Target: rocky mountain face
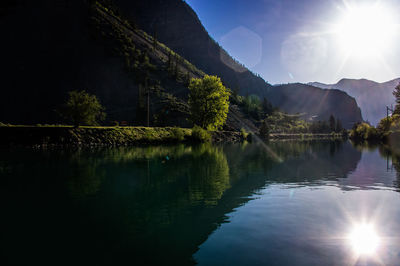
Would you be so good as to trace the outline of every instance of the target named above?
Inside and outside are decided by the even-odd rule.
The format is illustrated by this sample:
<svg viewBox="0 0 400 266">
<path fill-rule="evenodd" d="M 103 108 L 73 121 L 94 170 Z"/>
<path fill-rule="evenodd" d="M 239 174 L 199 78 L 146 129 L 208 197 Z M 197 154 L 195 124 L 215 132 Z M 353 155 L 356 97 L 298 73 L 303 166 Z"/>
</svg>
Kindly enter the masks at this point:
<svg viewBox="0 0 400 266">
<path fill-rule="evenodd" d="M 365 79 L 343 79 L 335 84 L 325 84 L 317 82 L 313 82 L 308 84 L 325 89 L 337 89 L 345 92 L 356 99 L 357 102 L 361 109 L 362 113 L 364 119 L 374 125 L 376 125 L 386 114 L 386 106 L 390 106 L 395 104 L 395 99 L 392 93 L 394 89 L 400 82 L 400 78 L 381 83 Z"/>
<path fill-rule="evenodd" d="M 290 113 L 300 113 L 306 120 L 328 120 L 331 114 L 338 119 L 340 119 L 344 127 L 348 129 L 351 128 L 354 123 L 363 121 L 360 108 L 358 107 L 354 98 L 350 97 L 343 91 L 331 89 L 331 90 L 318 88 L 313 86 L 297 83 L 291 84 L 275 86 L 267 92 L 267 97 L 274 106 L 279 106 L 281 110 Z"/>
</svg>

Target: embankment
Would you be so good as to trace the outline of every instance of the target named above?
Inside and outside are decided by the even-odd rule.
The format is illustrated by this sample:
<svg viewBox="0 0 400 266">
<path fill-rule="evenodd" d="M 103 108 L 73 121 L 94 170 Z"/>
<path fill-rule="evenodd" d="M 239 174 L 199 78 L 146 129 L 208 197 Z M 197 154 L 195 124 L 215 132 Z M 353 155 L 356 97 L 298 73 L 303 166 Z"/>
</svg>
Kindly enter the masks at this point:
<svg viewBox="0 0 400 266">
<path fill-rule="evenodd" d="M 185 128 L 165 127 L 81 127 L 77 128 L 70 126 L 0 126 L 0 146 L 99 146 L 115 146 L 151 144 L 164 144 L 186 142 L 200 142 L 203 140 L 195 138 L 192 134 L 192 129 Z M 343 139 L 347 137 L 345 134 L 270 134 L 270 141 L 301 140 L 320 140 Z M 210 131 L 212 143 L 236 143 L 245 141 L 243 134 L 241 132 L 227 131 Z M 251 134 L 247 139 L 255 141 L 260 139 Z"/>
<path fill-rule="evenodd" d="M 163 144 L 185 142 L 199 142 L 202 141 L 192 136 L 192 129 L 168 127 L 83 127 L 75 128 L 71 126 L 2 126 L 0 129 L 0 146 L 69 146 L 115 146 L 130 145 L 153 144 Z M 220 131 L 222 132 L 210 132 L 213 142 L 231 142 L 229 143 L 241 142 L 244 140 L 240 132 Z"/>
</svg>

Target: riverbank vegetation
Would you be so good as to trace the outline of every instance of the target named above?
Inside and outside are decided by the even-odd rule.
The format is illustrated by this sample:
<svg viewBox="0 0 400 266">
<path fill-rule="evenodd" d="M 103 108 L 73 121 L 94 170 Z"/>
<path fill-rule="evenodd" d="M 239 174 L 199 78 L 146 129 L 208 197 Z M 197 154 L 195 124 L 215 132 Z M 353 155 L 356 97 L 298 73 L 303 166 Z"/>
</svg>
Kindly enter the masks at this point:
<svg viewBox="0 0 400 266">
<path fill-rule="evenodd" d="M 347 135 L 347 130 L 343 128 L 340 120 L 331 115 L 329 121 L 307 121 L 303 119 L 300 114 L 288 114 L 277 111 L 273 111 L 270 115 L 267 115 L 260 127 L 260 131 L 266 132 L 265 127 L 268 127 L 268 132 L 275 134 L 332 134 L 330 133 Z"/>
<path fill-rule="evenodd" d="M 75 127 L 71 125 L 42 125 L 30 126 L 1 124 L 0 122 L 0 146 L 69 146 L 122 146 L 148 144 L 191 143 L 220 142 L 228 142 L 233 143 L 245 141 L 242 132 L 226 131 L 209 131 L 197 126 L 193 128 L 161 127 L 122 127 L 116 126 L 112 127 L 90 126 L 85 126 Z"/>
<path fill-rule="evenodd" d="M 201 141 L 192 136 L 192 130 L 188 129 L 168 127 L 158 128 L 136 127 L 100 127 L 84 126 L 79 128 L 71 126 L 4 126 L 0 128 L 0 144 L 5 145 L 84 145 L 82 146 L 108 145 L 112 146 L 156 143 L 172 143 L 186 141 Z"/>
<path fill-rule="evenodd" d="M 400 133 L 400 115 L 396 114 L 392 115 L 382 119 L 376 127 L 373 126 L 367 123 L 361 123 L 355 124 L 350 132 L 350 138 L 356 141 L 370 140 L 377 141 L 382 141 L 387 140 L 391 136 L 397 133 Z"/>
<path fill-rule="evenodd" d="M 349 136 L 352 140 L 357 141 L 362 141 L 366 140 L 373 141 L 385 141 L 392 137 L 399 136 L 400 134 L 400 83 L 393 92 L 393 94 L 396 100 L 396 105 L 392 115 L 382 119 L 376 127 L 364 122 L 354 124 Z"/>
</svg>

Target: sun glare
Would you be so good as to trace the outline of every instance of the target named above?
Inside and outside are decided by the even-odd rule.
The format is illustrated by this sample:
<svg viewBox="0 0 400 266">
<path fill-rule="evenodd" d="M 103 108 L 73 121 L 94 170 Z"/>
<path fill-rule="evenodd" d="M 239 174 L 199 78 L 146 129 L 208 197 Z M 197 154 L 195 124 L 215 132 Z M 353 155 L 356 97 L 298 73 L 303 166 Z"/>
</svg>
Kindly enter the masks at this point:
<svg viewBox="0 0 400 266">
<path fill-rule="evenodd" d="M 376 232 L 375 233 L 374 227 L 370 224 L 361 224 L 354 227 L 353 231 L 349 235 L 349 239 L 350 243 L 354 250 L 358 255 L 370 255 L 374 254 L 380 243 L 380 239 Z"/>
<path fill-rule="evenodd" d="M 348 4 L 343 13 L 343 15 L 335 26 L 335 31 L 342 47 L 347 53 L 351 55 L 368 56 L 373 55 L 386 48 L 392 43 L 392 40 L 395 33 L 395 25 L 393 17 L 390 10 L 376 4 L 371 6 L 349 6 Z"/>
</svg>

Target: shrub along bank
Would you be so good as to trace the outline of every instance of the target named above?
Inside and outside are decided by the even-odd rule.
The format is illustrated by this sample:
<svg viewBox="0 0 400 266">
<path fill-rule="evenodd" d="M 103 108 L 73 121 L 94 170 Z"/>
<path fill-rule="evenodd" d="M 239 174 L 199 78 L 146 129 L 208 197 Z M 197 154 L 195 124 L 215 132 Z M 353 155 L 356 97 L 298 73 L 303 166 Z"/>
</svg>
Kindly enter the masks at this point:
<svg viewBox="0 0 400 266">
<path fill-rule="evenodd" d="M 392 136 L 398 136 L 400 132 L 400 115 L 395 114 L 393 115 L 382 119 L 379 123 L 376 128 L 366 123 L 361 123 L 355 124 L 350 132 L 349 136 L 352 140 L 359 141 L 367 140 L 372 141 L 383 141 L 387 139 Z"/>
</svg>

